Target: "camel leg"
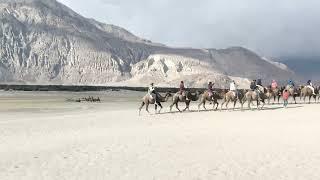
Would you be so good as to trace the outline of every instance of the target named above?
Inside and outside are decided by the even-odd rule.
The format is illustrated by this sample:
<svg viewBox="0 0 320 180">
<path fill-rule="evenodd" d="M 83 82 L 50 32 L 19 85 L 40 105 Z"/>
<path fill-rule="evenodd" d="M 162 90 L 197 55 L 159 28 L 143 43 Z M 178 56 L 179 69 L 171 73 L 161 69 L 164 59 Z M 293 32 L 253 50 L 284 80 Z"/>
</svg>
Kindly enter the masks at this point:
<svg viewBox="0 0 320 180">
<path fill-rule="evenodd" d="M 311 104 L 311 97 L 313 96 L 309 96 L 309 104 Z"/>
<path fill-rule="evenodd" d="M 217 110 L 219 106 L 219 105 L 218 101 L 215 100 L 216 107 L 215 110 Z"/>
<path fill-rule="evenodd" d="M 158 112 L 159 115 L 161 112 L 161 111 L 163 108 L 161 105 Z"/>
<path fill-rule="evenodd" d="M 188 109 L 189 110 L 190 101 L 188 102 L 186 102 L 186 106 L 184 110 L 183 111 L 183 112 L 187 110 Z"/>
<path fill-rule="evenodd" d="M 260 103 L 259 99 L 255 102 L 257 102 L 257 109 L 259 109 Z"/>
<path fill-rule="evenodd" d="M 175 103 L 174 101 L 170 106 L 170 112 L 172 112 L 172 109 Z"/>
<path fill-rule="evenodd" d="M 176 103 L 176 108 L 180 113 L 181 111 L 178 106 L 178 103 Z"/>
<path fill-rule="evenodd" d="M 221 105 L 220 111 L 221 110 L 222 110 L 224 103 L 225 105 L 225 100 L 224 100 Z"/>
<path fill-rule="evenodd" d="M 251 102 L 252 106 L 254 106 L 254 102 L 252 100 Z"/>
<path fill-rule="evenodd" d="M 243 112 L 243 106 L 246 101 L 246 100 L 245 96 L 241 101 L 241 109 Z"/>
<path fill-rule="evenodd" d="M 140 107 L 139 108 L 139 115 L 141 115 L 141 111 L 143 107 L 145 104 L 145 102 L 142 102 Z"/>
<path fill-rule="evenodd" d="M 150 113 L 148 109 L 149 105 L 147 102 L 146 106 L 146 110 L 149 114 Z"/>
<path fill-rule="evenodd" d="M 251 100 L 248 100 L 248 107 L 251 111 L 251 102 L 252 104 Z"/>
<path fill-rule="evenodd" d="M 157 107 L 158 107 L 157 103 L 155 103 L 155 114 L 157 114 Z"/>
<path fill-rule="evenodd" d="M 201 101 L 198 106 L 198 110 L 200 113 L 200 107 L 203 103 L 203 101 Z"/>
<path fill-rule="evenodd" d="M 234 103 L 233 108 L 233 112 L 235 109 L 235 105 L 236 107 L 237 100 L 235 100 Z"/>
<path fill-rule="evenodd" d="M 158 106 L 160 107 L 158 113 L 159 115 L 160 113 L 163 108 L 162 104 L 160 103 L 162 102 L 158 102 Z"/>
<path fill-rule="evenodd" d="M 266 103 L 265 104 L 265 99 L 263 99 L 261 100 L 262 104 L 262 105 L 260 109 L 264 109 L 263 108 Z"/>
<path fill-rule="evenodd" d="M 229 99 L 226 103 L 226 109 L 229 110 L 228 107 L 228 105 L 230 101 Z"/>
<path fill-rule="evenodd" d="M 207 101 L 204 101 L 203 106 L 204 109 L 207 110 L 205 106 L 206 102 Z"/>
</svg>

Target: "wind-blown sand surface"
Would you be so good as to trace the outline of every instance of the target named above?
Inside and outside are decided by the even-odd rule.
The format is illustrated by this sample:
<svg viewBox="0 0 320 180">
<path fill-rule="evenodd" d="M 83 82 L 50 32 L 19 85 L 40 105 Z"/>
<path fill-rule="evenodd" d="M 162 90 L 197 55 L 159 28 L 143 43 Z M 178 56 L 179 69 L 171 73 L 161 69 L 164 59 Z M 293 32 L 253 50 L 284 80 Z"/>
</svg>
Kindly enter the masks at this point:
<svg viewBox="0 0 320 180">
<path fill-rule="evenodd" d="M 145 93 L 121 92 L 101 92 L 93 95 L 102 97 L 103 103 L 71 103 L 65 102 L 65 97 L 80 97 L 93 93 L 48 93 L 32 92 L 28 93 L 8 92 L 0 92 L 0 179 L 28 179 L 32 180 L 55 179 L 78 179 L 105 179 L 116 180 L 121 179 L 136 180 L 170 179 L 174 180 L 201 179 L 241 179 L 245 180 L 258 179 L 295 179 L 320 180 L 320 127 L 319 112 L 320 104 L 302 105 L 290 105 L 288 109 L 282 109 L 280 105 L 267 106 L 268 110 L 256 111 L 221 111 L 174 113 L 166 113 L 159 115 L 148 115 L 143 111 L 142 116 L 138 116 L 137 108 L 140 104 L 139 99 Z M 164 111 L 168 110 L 166 103 Z M 125 97 L 117 100 L 118 96 Z"/>
</svg>

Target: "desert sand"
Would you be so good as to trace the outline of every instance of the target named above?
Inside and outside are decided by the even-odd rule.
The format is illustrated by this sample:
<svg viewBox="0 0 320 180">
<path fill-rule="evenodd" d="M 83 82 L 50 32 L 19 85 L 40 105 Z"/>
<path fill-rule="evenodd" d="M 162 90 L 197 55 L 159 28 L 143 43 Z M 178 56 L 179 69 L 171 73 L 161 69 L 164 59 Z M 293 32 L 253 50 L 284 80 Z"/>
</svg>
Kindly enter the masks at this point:
<svg viewBox="0 0 320 180">
<path fill-rule="evenodd" d="M 176 113 L 168 113 L 168 104 L 164 105 L 163 115 L 148 114 L 144 111 L 138 116 L 139 99 L 145 93 L 123 92 L 109 92 L 93 94 L 102 97 L 103 103 L 75 103 L 65 102 L 65 98 L 82 96 L 86 94 L 54 93 L 38 93 L 0 92 L 0 179 L 60 180 L 64 179 L 71 180 L 105 179 L 112 180 L 197 180 L 208 179 L 213 180 L 234 179 L 238 180 L 265 179 L 301 179 L 316 180 L 320 179 L 320 127 L 319 112 L 320 104 L 290 104 L 288 109 L 283 109 L 281 105 L 268 105 L 264 110 L 228 111 L 211 111 Z M 196 110 L 197 103 L 193 103 L 192 110 Z M 149 108 L 153 113 L 153 105 Z"/>
</svg>

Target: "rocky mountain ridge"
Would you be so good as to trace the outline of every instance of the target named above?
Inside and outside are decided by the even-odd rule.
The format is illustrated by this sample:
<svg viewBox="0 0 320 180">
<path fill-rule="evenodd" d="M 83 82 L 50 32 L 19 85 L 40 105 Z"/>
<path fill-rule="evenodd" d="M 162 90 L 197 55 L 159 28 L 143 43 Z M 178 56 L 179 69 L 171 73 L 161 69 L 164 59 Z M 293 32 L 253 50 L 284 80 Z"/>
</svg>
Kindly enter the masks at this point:
<svg viewBox="0 0 320 180">
<path fill-rule="evenodd" d="M 153 81 L 161 86 L 176 86 L 180 80 L 185 80 L 188 86 L 203 87 L 209 80 L 214 82 L 220 87 L 226 86 L 231 79 L 236 79 L 242 86 L 247 86 L 249 79 L 261 78 L 267 81 L 274 79 L 285 80 L 295 76 L 293 72 L 288 69 L 282 68 L 277 64 L 267 61 L 250 50 L 239 47 L 234 47 L 220 50 L 212 49 L 172 48 L 137 37 L 125 29 L 112 25 L 105 24 L 83 17 L 55 0 L 0 0 L 0 82 L 5 83 L 38 84 L 111 85 L 121 85 L 144 86 Z"/>
</svg>

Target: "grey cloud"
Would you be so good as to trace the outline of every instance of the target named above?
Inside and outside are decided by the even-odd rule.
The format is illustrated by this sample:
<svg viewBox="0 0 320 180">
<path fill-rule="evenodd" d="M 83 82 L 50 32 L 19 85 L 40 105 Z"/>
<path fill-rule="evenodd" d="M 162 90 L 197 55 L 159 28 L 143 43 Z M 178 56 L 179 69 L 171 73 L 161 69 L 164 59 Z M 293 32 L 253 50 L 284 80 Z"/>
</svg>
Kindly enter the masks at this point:
<svg viewBox="0 0 320 180">
<path fill-rule="evenodd" d="M 318 50 L 320 46 L 320 38 L 318 31 L 320 24 L 320 1 L 316 0 L 209 0 L 194 1 L 178 0 L 92 0 L 88 1 L 80 0 L 60 0 L 75 10 L 85 16 L 94 18 L 104 22 L 122 26 L 137 35 L 146 38 L 173 46 L 185 46 L 203 48 L 223 48 L 231 46 L 243 46 L 254 50 L 263 55 L 270 56 L 311 55 L 320 54 Z"/>
</svg>

